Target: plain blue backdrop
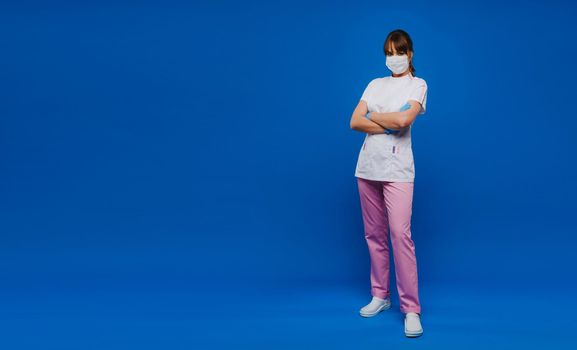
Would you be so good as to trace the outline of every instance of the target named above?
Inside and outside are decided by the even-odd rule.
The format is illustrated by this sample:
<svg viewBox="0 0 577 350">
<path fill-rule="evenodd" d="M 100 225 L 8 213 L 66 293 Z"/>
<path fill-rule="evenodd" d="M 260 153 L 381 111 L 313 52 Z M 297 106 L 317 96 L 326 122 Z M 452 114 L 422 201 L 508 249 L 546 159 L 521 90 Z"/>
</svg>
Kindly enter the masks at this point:
<svg viewBox="0 0 577 350">
<path fill-rule="evenodd" d="M 577 346 L 570 334 L 577 331 L 576 268 L 576 113 L 577 7 L 568 1 L 413 1 L 408 2 L 380 1 L 278 1 L 274 2 L 176 1 L 113 1 L 2 2 L 0 14 L 0 187 L 0 346 L 4 349 L 189 349 L 402 348 L 537 348 Z M 389 30 L 404 28 L 414 40 L 416 75 L 428 81 L 427 112 L 412 125 L 416 173 L 412 226 L 418 262 L 424 336 L 406 340 L 393 279 L 393 308 L 372 319 L 360 318 L 357 310 L 370 300 L 369 265 L 354 169 L 364 134 L 349 129 L 350 116 L 369 80 L 388 75 L 381 46 Z"/>
</svg>

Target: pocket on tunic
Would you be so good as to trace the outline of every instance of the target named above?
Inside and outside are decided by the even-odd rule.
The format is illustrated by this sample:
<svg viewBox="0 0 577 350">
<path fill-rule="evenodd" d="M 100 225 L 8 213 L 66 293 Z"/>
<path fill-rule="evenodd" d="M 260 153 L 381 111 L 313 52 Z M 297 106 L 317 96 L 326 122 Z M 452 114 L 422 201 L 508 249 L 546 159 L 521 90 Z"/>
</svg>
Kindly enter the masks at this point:
<svg viewBox="0 0 577 350">
<path fill-rule="evenodd" d="M 391 151 L 391 167 L 393 171 L 393 177 L 397 178 L 401 178 L 405 179 L 414 177 L 414 162 L 412 150 L 411 148 L 401 147 L 396 146 L 393 154 Z"/>
</svg>

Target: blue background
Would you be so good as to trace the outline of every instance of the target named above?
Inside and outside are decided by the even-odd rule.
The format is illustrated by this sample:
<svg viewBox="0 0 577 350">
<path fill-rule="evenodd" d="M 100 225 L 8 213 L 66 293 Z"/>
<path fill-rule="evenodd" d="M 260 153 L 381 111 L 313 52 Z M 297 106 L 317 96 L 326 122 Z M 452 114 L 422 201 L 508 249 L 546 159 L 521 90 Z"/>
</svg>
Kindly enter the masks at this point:
<svg viewBox="0 0 577 350">
<path fill-rule="evenodd" d="M 345 349 L 406 346 L 428 348 L 538 348 L 577 345 L 568 335 L 577 330 L 572 312 L 577 311 L 575 201 L 577 195 L 575 90 L 577 49 L 576 7 L 568 1 L 476 1 L 346 2 L 102 1 L 26 2 L 2 3 L 0 14 L 1 49 L 0 157 L 0 346 L 7 349 L 248 348 L 285 349 L 323 347 Z M 349 129 L 350 116 L 369 80 L 389 74 L 381 48 L 387 33 L 399 27 L 414 38 L 416 75 L 428 81 L 427 112 L 412 125 L 416 172 L 412 228 L 417 253 L 424 334 L 420 339 L 405 339 L 393 280 L 393 308 L 372 319 L 360 318 L 357 310 L 370 300 L 369 261 L 364 237 L 354 169 L 364 134 Z"/>
</svg>

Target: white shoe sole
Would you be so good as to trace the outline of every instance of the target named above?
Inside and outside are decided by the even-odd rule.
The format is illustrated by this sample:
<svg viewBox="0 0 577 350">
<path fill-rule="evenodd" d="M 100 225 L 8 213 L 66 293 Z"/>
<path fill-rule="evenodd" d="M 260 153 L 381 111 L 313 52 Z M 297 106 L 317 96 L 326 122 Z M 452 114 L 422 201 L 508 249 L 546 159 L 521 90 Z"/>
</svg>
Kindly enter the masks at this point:
<svg viewBox="0 0 577 350">
<path fill-rule="evenodd" d="M 408 337 L 418 337 L 422 335 L 423 333 L 422 329 L 420 332 L 409 332 L 405 331 L 405 335 Z"/>
<path fill-rule="evenodd" d="M 359 313 L 361 316 L 366 317 L 372 317 L 376 315 L 380 312 L 389 309 L 391 306 L 390 302 L 382 305 L 374 312 L 372 313 L 363 313 L 361 310 Z"/>
</svg>

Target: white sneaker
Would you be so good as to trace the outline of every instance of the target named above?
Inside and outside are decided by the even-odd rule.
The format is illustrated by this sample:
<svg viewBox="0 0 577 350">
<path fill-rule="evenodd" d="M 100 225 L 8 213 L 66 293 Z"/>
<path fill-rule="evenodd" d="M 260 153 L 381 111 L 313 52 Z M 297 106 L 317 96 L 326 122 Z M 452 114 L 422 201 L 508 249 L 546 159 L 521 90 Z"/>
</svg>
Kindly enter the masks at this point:
<svg viewBox="0 0 577 350">
<path fill-rule="evenodd" d="M 373 296 L 371 302 L 360 309 L 360 315 L 364 317 L 370 317 L 374 316 L 380 312 L 380 311 L 385 310 L 390 308 L 391 304 L 389 299 L 384 299 Z"/>
<path fill-rule="evenodd" d="M 405 335 L 408 337 L 417 337 L 421 335 L 422 335 L 423 331 L 420 320 L 420 316 L 418 313 L 412 312 L 408 312 L 405 316 L 404 327 L 405 325 Z"/>
</svg>

